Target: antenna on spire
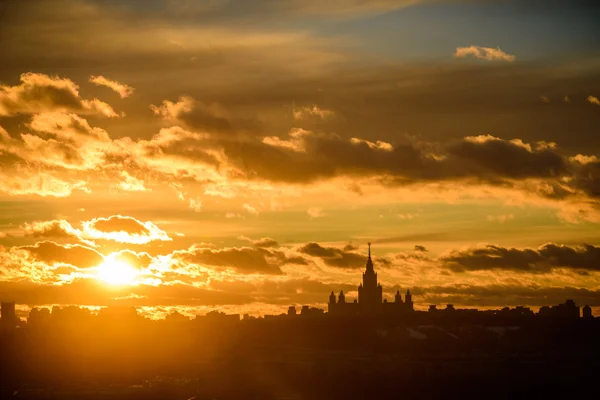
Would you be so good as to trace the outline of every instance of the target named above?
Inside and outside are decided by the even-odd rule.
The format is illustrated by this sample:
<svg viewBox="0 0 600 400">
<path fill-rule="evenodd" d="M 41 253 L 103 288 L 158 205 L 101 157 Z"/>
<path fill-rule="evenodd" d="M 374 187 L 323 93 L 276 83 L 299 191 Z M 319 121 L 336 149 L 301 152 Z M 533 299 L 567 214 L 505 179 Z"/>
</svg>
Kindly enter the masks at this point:
<svg viewBox="0 0 600 400">
<path fill-rule="evenodd" d="M 368 257 L 371 258 L 371 242 L 368 242 Z"/>
</svg>

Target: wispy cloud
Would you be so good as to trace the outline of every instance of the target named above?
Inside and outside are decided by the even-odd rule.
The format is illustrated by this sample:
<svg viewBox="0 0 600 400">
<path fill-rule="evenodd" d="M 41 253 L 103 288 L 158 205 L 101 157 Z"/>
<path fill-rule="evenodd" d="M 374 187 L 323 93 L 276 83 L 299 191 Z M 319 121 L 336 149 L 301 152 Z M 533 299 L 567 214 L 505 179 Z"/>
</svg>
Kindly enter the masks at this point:
<svg viewBox="0 0 600 400">
<path fill-rule="evenodd" d="M 106 78 L 100 75 L 101 76 L 91 76 L 89 80 L 90 82 L 100 86 L 104 86 L 109 88 L 119 94 L 120 98 L 125 98 L 129 96 L 134 92 L 134 88 L 125 84 L 112 80 Z"/>
<path fill-rule="evenodd" d="M 324 210 L 320 207 L 312 207 L 307 210 L 307 212 L 308 216 L 312 219 L 318 218 L 322 218 L 328 215 L 323 211 Z"/>
<path fill-rule="evenodd" d="M 503 214 L 501 215 L 488 215 L 487 218 L 488 221 L 495 222 L 503 223 L 510 220 L 514 220 L 514 218 L 515 218 L 513 214 Z"/>
<path fill-rule="evenodd" d="M 396 215 L 399 219 L 406 220 L 414 219 L 420 215 L 420 211 L 412 213 L 410 212 L 404 213 L 400 213 Z"/>
<path fill-rule="evenodd" d="M 301 120 L 310 117 L 316 117 L 321 119 L 325 119 L 331 117 L 335 115 L 333 111 L 325 109 L 319 108 L 316 104 L 311 107 L 303 107 L 296 109 L 294 109 L 293 114 L 294 120 Z"/>
<path fill-rule="evenodd" d="M 454 53 L 454 57 L 459 58 L 463 58 L 471 56 L 480 59 L 491 61 L 501 60 L 502 61 L 513 62 L 516 57 L 503 51 L 499 48 L 492 48 L 477 46 L 472 45 L 468 47 L 458 47 Z"/>
<path fill-rule="evenodd" d="M 123 180 L 118 183 L 117 186 L 120 189 L 126 191 L 139 192 L 148 191 L 152 190 L 146 187 L 143 180 L 137 179 L 136 177 L 132 176 L 126 171 L 122 171 L 120 175 Z"/>
<path fill-rule="evenodd" d="M 259 210 L 253 206 L 247 203 L 245 203 L 244 205 L 243 203 L 243 208 L 249 213 L 255 215 L 259 215 Z"/>
<path fill-rule="evenodd" d="M 198 198 L 194 198 L 196 199 L 189 199 L 189 206 L 192 210 L 196 212 L 200 212 L 202 209 L 203 204 L 201 200 Z"/>
<path fill-rule="evenodd" d="M 592 104 L 594 104 L 600 106 L 600 99 L 598 97 L 589 95 L 586 100 Z"/>
<path fill-rule="evenodd" d="M 254 246 L 255 247 L 267 248 L 268 247 L 278 247 L 279 245 L 277 241 L 276 240 L 269 237 L 265 237 L 258 239 L 255 240 L 243 235 L 238 237 L 239 240 L 242 240 L 248 242 Z"/>
</svg>

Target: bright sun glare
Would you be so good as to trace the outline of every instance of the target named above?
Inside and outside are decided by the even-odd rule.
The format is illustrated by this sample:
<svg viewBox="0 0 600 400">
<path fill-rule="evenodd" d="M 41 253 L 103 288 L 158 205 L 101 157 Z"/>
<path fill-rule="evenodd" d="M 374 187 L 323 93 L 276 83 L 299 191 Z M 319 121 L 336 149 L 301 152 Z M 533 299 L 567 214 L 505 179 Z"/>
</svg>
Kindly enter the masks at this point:
<svg viewBox="0 0 600 400">
<path fill-rule="evenodd" d="M 138 274 L 137 270 L 128 264 L 124 262 L 112 259 L 108 259 L 98 267 L 98 278 L 107 283 L 113 285 L 130 285 L 135 283 L 135 280 Z"/>
</svg>

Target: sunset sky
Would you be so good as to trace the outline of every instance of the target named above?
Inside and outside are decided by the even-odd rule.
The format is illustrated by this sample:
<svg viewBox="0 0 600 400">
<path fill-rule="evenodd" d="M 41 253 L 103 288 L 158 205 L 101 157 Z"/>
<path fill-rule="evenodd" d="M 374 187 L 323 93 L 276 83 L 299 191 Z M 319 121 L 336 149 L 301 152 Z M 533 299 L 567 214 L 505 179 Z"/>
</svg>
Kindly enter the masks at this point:
<svg viewBox="0 0 600 400">
<path fill-rule="evenodd" d="M 366 243 L 372 241 L 375 267 L 387 298 L 411 288 L 417 310 L 452 302 L 457 307 L 541 306 L 571 299 L 600 311 L 600 7 L 597 1 L 521 0 L 142 0 L 0 0 L 0 300 L 17 302 L 23 314 L 31 307 L 59 305 L 135 305 L 141 314 L 156 318 L 175 310 L 191 316 L 214 309 L 257 315 L 284 312 L 289 305 L 311 304 L 323 308 L 332 289 L 354 299 L 366 258 Z"/>
</svg>

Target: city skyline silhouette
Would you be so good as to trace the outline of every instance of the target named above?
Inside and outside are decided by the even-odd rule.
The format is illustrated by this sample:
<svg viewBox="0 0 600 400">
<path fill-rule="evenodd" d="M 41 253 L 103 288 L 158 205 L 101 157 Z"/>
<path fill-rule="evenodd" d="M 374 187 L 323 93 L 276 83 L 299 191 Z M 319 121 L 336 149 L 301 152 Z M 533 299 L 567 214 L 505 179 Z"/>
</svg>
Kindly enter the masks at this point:
<svg viewBox="0 0 600 400">
<path fill-rule="evenodd" d="M 0 0 L 0 398 L 59 399 L 289 400 L 414 398 L 588 398 L 599 370 L 600 227 L 600 2 L 583 0 Z"/>
</svg>

